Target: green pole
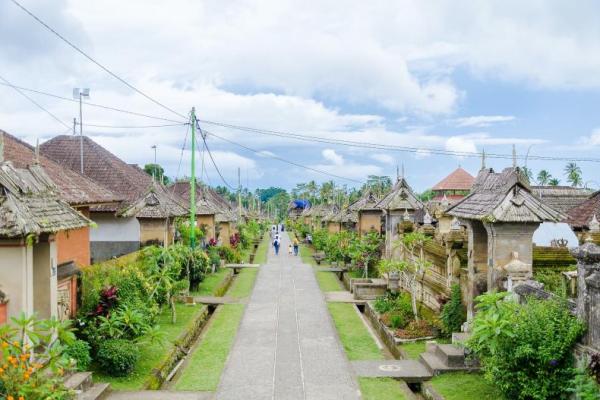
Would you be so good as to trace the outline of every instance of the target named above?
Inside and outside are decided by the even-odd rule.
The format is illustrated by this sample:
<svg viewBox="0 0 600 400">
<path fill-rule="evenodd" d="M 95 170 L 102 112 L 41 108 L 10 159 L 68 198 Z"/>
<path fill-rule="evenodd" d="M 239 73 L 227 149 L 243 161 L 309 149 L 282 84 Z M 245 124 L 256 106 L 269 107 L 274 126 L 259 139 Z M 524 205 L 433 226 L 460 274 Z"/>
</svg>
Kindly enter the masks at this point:
<svg viewBox="0 0 600 400">
<path fill-rule="evenodd" d="M 195 200 L 196 188 L 195 165 L 195 142 L 196 124 L 195 107 L 193 107 L 191 113 L 191 168 L 190 191 L 190 226 L 191 228 L 190 243 L 192 250 L 195 246 L 196 208 L 196 204 Z"/>
</svg>

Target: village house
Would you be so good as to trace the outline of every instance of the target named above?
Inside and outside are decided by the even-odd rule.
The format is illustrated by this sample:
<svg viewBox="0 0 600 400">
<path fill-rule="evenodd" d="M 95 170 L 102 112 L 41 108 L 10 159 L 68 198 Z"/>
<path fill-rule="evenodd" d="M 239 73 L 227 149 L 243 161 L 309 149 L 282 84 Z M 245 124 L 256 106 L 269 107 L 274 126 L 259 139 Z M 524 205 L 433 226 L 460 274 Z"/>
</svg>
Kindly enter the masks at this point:
<svg viewBox="0 0 600 400">
<path fill-rule="evenodd" d="M 56 186 L 59 197 L 83 215 L 89 217 L 91 207 L 116 203 L 120 200 L 119 196 L 80 174 L 62 166 L 37 152 L 32 146 L 5 132 L 0 132 L 4 145 L 4 159 L 11 162 L 15 168 L 24 168 L 36 164 L 40 166 Z M 77 276 L 79 272 L 79 267 L 89 265 L 91 260 L 90 235 L 90 227 L 86 225 L 80 228 L 60 231 L 53 236 L 56 243 L 57 255 L 58 294 L 60 307 L 60 318 L 68 318 L 74 316 L 77 310 Z"/>
<path fill-rule="evenodd" d="M 565 221 L 569 224 L 579 239 L 582 244 L 589 238 L 596 244 L 600 244 L 600 224 L 599 220 L 600 216 L 600 190 L 594 193 L 586 200 L 577 206 L 570 209 L 567 213 L 567 217 Z"/>
<path fill-rule="evenodd" d="M 340 210 L 339 206 L 333 205 L 330 209 L 328 213 L 322 218 L 322 223 L 325 229 L 331 234 L 339 233 L 341 230 L 341 225 L 337 217 L 339 216 Z"/>
<path fill-rule="evenodd" d="M 196 185 L 195 201 L 196 199 L 196 219 L 198 226 L 202 227 L 206 234 L 206 241 L 214 239 L 226 246 L 230 246 L 230 238 L 235 232 L 235 223 L 237 219 L 235 212 L 230 203 L 211 188 L 199 181 Z M 190 201 L 190 182 L 186 180 L 182 180 L 175 183 L 169 187 L 176 194 L 188 204 Z"/>
<path fill-rule="evenodd" d="M 304 210 L 310 207 L 310 202 L 307 200 L 297 199 L 291 201 L 288 206 L 288 217 L 292 219 L 293 220 L 297 220 L 301 215 Z"/>
<path fill-rule="evenodd" d="M 415 215 L 417 211 L 423 209 L 424 205 L 415 194 L 403 175 L 399 176 L 396 183 L 390 192 L 386 195 L 374 206 L 375 210 L 382 210 L 384 215 L 385 243 L 385 254 L 387 258 L 400 256 L 400 249 L 395 245 L 404 230 L 404 226 L 412 226 L 415 221 Z M 369 213 L 370 218 L 361 223 L 370 230 L 379 232 L 380 221 L 376 213 Z"/>
<path fill-rule="evenodd" d="M 483 168 L 479 173 L 469 195 L 452 206 L 446 211 L 449 215 L 459 218 L 461 222 L 467 226 L 468 236 L 468 264 L 466 273 L 460 276 L 461 287 L 467 307 L 468 318 L 472 318 L 474 311 L 474 298 L 480 294 L 496 289 L 504 290 L 533 275 L 533 234 L 542 222 L 560 222 L 565 216 L 540 200 L 532 191 L 521 170 L 514 166 L 496 174 L 493 169 Z M 516 265 L 519 269 L 512 271 Z"/>
<path fill-rule="evenodd" d="M 0 317 L 4 319 L 17 316 L 22 312 L 30 315 L 36 313 L 43 318 L 59 315 L 58 272 L 58 263 L 57 234 L 89 227 L 92 222 L 60 198 L 60 192 L 46 173 L 41 165 L 34 163 L 24 168 L 17 168 L 9 161 L 3 161 L 2 136 L 0 134 L 0 266 L 1 288 L 8 300 L 7 315 Z"/>
<path fill-rule="evenodd" d="M 174 219 L 186 214 L 187 210 L 177 197 L 168 192 L 160 183 L 154 182 L 152 177 L 136 166 L 126 163 L 89 138 L 62 135 L 51 139 L 40 146 L 41 153 L 73 171 L 79 171 L 81 167 L 80 144 L 83 148 L 83 174 L 105 188 L 122 197 L 122 201 L 116 204 L 95 206 L 90 208 L 90 217 L 98 226 L 90 233 L 92 261 L 98 262 L 135 251 L 147 244 L 168 245 L 174 233 Z"/>
<path fill-rule="evenodd" d="M 432 202 L 441 202 L 445 200 L 450 203 L 454 203 L 459 200 L 465 197 L 470 191 L 475 179 L 472 175 L 462 168 L 459 167 L 431 188 L 434 194 Z"/>
</svg>

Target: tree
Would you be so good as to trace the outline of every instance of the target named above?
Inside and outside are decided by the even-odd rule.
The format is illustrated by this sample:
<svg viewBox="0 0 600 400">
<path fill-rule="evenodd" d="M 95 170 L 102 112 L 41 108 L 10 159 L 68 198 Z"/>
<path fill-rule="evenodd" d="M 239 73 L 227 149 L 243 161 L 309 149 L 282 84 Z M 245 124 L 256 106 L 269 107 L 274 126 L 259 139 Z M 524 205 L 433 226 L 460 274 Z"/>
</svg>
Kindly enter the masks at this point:
<svg viewBox="0 0 600 400">
<path fill-rule="evenodd" d="M 333 196 L 335 189 L 335 182 L 333 181 L 322 182 L 319 192 L 319 193 L 321 200 L 322 203 L 329 203 Z"/>
<path fill-rule="evenodd" d="M 367 178 L 367 182 L 363 185 L 362 190 L 363 192 L 371 190 L 375 195 L 381 196 L 390 190 L 392 186 L 392 181 L 389 176 L 385 176 L 369 175 Z"/>
<path fill-rule="evenodd" d="M 533 180 L 533 173 L 531 169 L 525 166 L 524 166 L 521 168 L 523 176 L 527 179 L 528 183 L 531 183 Z"/>
<path fill-rule="evenodd" d="M 273 197 L 280 193 L 285 192 L 286 192 L 286 190 L 278 187 L 270 187 L 266 189 L 256 189 L 256 194 L 259 198 L 261 202 L 265 203 L 267 202 Z"/>
<path fill-rule="evenodd" d="M 560 180 L 556 178 L 552 178 L 548 181 L 548 185 L 553 186 L 559 186 L 560 184 Z"/>
<path fill-rule="evenodd" d="M 542 186 L 548 185 L 550 180 L 552 179 L 552 175 L 546 170 L 540 170 L 537 176 L 537 183 Z"/>
<path fill-rule="evenodd" d="M 421 201 L 425 203 L 429 201 L 433 198 L 435 194 L 433 190 L 431 189 L 427 189 L 427 190 L 420 194 L 418 196 Z"/>
<path fill-rule="evenodd" d="M 150 163 L 152 164 L 146 164 L 144 167 L 144 171 L 148 174 L 152 176 L 158 181 L 164 184 L 166 184 L 170 183 L 170 181 L 169 177 L 164 174 L 164 170 L 163 167 L 158 164 Z"/>
<path fill-rule="evenodd" d="M 574 162 L 570 162 L 565 166 L 564 171 L 568 182 L 574 187 L 581 186 L 582 182 L 582 172 L 580 167 Z"/>
</svg>

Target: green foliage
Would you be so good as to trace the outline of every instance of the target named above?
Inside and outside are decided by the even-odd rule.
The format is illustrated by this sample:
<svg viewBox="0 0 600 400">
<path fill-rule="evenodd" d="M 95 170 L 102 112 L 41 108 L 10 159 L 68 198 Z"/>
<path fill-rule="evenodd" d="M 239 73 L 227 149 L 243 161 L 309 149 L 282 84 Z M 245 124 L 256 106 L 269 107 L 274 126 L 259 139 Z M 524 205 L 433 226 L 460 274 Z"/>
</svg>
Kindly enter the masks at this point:
<svg viewBox="0 0 600 400">
<path fill-rule="evenodd" d="M 425 203 L 431 200 L 435 195 L 434 191 L 431 189 L 427 189 L 427 190 L 419 194 L 418 196 L 421 201 Z"/>
<path fill-rule="evenodd" d="M 170 183 L 171 181 L 169 177 L 164 174 L 164 170 L 162 166 L 158 164 L 150 163 L 152 164 L 146 164 L 144 167 L 144 171 L 148 174 L 154 177 L 155 177 L 156 181 L 160 182 L 166 185 Z"/>
<path fill-rule="evenodd" d="M 91 363 L 90 349 L 90 345 L 86 341 L 80 340 L 75 340 L 67 346 L 64 353 L 68 357 L 74 361 L 76 365 L 76 369 L 79 371 L 84 371 L 88 370 Z"/>
<path fill-rule="evenodd" d="M 568 390 L 574 396 L 574 400 L 596 400 L 600 399 L 600 388 L 589 370 L 584 366 L 580 366 L 576 371 L 575 375 Z"/>
<path fill-rule="evenodd" d="M 47 320 L 41 320 L 33 316 L 22 314 L 17 318 L 11 318 L 11 324 L 0 325 L 0 364 L 2 368 L 0 375 L 0 399 L 6 399 L 11 397 L 15 399 L 22 398 L 34 400 L 55 400 L 72 399 L 72 394 L 62 383 L 64 373 L 74 367 L 71 358 L 64 354 L 65 346 L 73 343 L 75 338 L 70 325 L 70 321 L 61 322 L 54 318 Z"/>
<path fill-rule="evenodd" d="M 574 376 L 572 348 L 583 332 L 583 326 L 568 310 L 564 303 L 558 300 L 549 300 L 545 301 L 530 299 L 522 305 L 508 299 L 506 293 L 490 293 L 478 297 L 478 311 L 473 322 L 473 333 L 468 345 L 482 361 L 486 378 L 497 386 L 508 399 L 535 399 L 566 398 L 567 384 Z"/>
<path fill-rule="evenodd" d="M 112 376 L 125 376 L 133 371 L 139 359 L 139 351 L 136 345 L 127 340 L 121 339 L 109 339 L 100 343 L 96 356 L 96 360 L 103 371 L 104 372 Z"/>
<path fill-rule="evenodd" d="M 466 321 L 466 310 L 461 301 L 461 292 L 459 284 L 453 284 L 451 288 L 451 294 L 450 299 L 444 306 L 440 317 L 443 325 L 443 330 L 445 334 L 449 335 L 455 332 L 459 332 L 463 323 Z"/>
<path fill-rule="evenodd" d="M 189 222 L 189 218 L 181 218 L 176 220 L 175 224 L 176 226 L 176 230 L 179 236 L 179 242 L 185 246 L 191 246 L 191 236 L 193 231 L 195 235 L 195 244 L 200 243 L 200 240 L 206 236 L 205 232 L 201 226 L 196 226 L 192 227 Z"/>
<path fill-rule="evenodd" d="M 557 295 L 561 297 L 566 297 L 567 291 L 565 281 L 560 270 L 551 270 L 553 269 L 543 270 L 539 269 L 534 271 L 534 279 L 539 282 L 544 284 L 544 289 Z"/>
<path fill-rule="evenodd" d="M 407 293 L 401 293 L 397 295 L 388 292 L 387 294 L 376 299 L 373 304 L 374 309 L 381 315 L 381 319 L 384 324 L 395 329 L 403 328 L 411 322 L 414 318 L 412 310 L 411 299 Z"/>
</svg>

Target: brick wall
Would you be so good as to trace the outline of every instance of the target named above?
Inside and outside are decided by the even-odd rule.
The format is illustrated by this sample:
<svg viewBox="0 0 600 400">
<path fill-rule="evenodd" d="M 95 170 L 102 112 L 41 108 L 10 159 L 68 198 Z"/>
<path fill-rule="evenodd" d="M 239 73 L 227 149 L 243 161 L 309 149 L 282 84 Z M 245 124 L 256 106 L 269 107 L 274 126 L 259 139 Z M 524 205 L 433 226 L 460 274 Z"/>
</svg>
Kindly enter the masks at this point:
<svg viewBox="0 0 600 400">
<path fill-rule="evenodd" d="M 84 228 L 76 229 L 65 231 L 59 231 L 56 235 L 58 265 L 61 264 L 72 261 L 79 266 L 90 265 L 90 230 L 89 226 Z M 89 218 L 89 207 L 79 208 L 77 209 L 84 215 Z"/>
</svg>

